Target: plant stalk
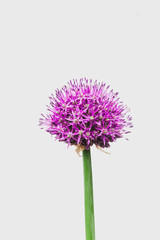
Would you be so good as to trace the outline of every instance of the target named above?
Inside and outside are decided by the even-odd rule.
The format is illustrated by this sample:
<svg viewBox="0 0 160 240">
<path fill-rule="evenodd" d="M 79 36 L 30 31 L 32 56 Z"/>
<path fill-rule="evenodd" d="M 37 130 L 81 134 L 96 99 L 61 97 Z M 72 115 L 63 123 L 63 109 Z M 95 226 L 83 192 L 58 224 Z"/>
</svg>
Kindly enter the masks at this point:
<svg viewBox="0 0 160 240">
<path fill-rule="evenodd" d="M 95 240 L 95 228 L 94 213 L 94 209 L 93 192 L 92 173 L 91 157 L 90 150 L 90 149 L 88 150 L 83 150 L 83 159 L 84 177 L 84 186 L 85 210 L 85 224 L 86 236 L 86 240 Z"/>
</svg>

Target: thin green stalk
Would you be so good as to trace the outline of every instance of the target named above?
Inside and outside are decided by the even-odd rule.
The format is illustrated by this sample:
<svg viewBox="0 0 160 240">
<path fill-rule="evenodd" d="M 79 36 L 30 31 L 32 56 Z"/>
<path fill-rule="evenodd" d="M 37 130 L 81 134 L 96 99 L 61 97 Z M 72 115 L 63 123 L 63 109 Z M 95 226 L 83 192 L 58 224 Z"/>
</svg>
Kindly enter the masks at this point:
<svg viewBox="0 0 160 240">
<path fill-rule="evenodd" d="M 90 150 L 84 150 L 83 153 L 83 158 L 84 176 L 84 188 L 85 206 L 85 222 L 86 236 L 86 240 L 95 240 L 95 231 L 94 212 L 94 208 L 93 193 L 92 174 L 91 157 Z"/>
</svg>

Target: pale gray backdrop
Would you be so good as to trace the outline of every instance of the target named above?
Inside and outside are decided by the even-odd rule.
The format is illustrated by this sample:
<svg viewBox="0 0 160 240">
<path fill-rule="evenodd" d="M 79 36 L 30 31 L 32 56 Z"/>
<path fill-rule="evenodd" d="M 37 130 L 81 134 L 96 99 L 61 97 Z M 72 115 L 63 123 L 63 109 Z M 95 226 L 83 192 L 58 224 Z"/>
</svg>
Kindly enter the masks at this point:
<svg viewBox="0 0 160 240">
<path fill-rule="evenodd" d="M 113 144 L 109 150 L 112 155 L 107 155 L 94 148 L 92 149 L 96 227 L 96 240 L 160 240 L 160 156 L 159 152 L 160 118 L 159 112 L 160 50 L 160 26 L 159 1 L 138 0 L 86 1 L 38 1 L 34 0 L 22 1 L 1 0 L 0 7 L 0 76 L 1 83 L 0 92 L 0 112 L 1 116 L 0 133 L 1 142 L 0 161 L 0 240 L 65 240 L 85 240 L 84 221 L 83 188 L 83 175 L 82 160 L 75 152 L 74 146 L 68 149 L 65 144 L 56 142 L 48 134 L 41 131 L 38 126 L 39 117 L 41 112 L 45 113 L 49 95 L 62 86 L 70 79 L 85 77 L 99 80 L 111 85 L 114 90 L 119 92 L 122 100 L 130 107 L 133 118 L 134 128 L 128 142 L 124 140 L 120 140 Z"/>
</svg>

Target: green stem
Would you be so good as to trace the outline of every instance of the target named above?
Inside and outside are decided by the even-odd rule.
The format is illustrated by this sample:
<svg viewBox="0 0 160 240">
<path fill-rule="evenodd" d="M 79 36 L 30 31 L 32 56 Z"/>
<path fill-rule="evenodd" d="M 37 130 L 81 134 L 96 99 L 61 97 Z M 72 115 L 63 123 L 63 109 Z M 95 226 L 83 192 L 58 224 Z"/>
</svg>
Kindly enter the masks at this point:
<svg viewBox="0 0 160 240">
<path fill-rule="evenodd" d="M 84 188 L 85 206 L 85 222 L 86 236 L 86 240 L 95 240 L 95 229 L 94 214 L 94 210 L 93 193 L 92 174 L 91 158 L 90 151 L 91 150 L 84 150 L 83 153 L 83 157 L 84 175 Z"/>
</svg>

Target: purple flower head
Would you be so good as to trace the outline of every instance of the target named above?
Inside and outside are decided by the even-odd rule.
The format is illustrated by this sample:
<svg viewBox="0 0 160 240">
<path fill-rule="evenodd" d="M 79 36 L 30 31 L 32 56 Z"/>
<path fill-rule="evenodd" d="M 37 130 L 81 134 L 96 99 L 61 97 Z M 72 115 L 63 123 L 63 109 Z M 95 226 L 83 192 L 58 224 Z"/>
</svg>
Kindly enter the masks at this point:
<svg viewBox="0 0 160 240">
<path fill-rule="evenodd" d="M 68 82 L 68 85 L 59 90 L 56 90 L 56 96 L 51 95 L 50 100 L 50 105 L 48 108 L 49 112 L 47 116 L 42 115 L 39 125 L 46 128 L 46 131 L 53 135 L 60 141 L 67 142 L 69 147 L 69 145 L 73 145 L 80 146 L 87 149 L 94 144 L 103 148 L 110 146 L 110 142 L 114 141 L 118 138 L 122 138 L 124 134 L 129 133 L 127 129 L 132 127 L 131 118 L 128 114 L 129 110 L 118 98 L 118 92 L 114 93 L 113 90 L 109 90 L 109 86 L 106 87 L 106 83 L 99 83 L 85 78 L 78 80 L 80 81 L 75 80 Z"/>
</svg>

